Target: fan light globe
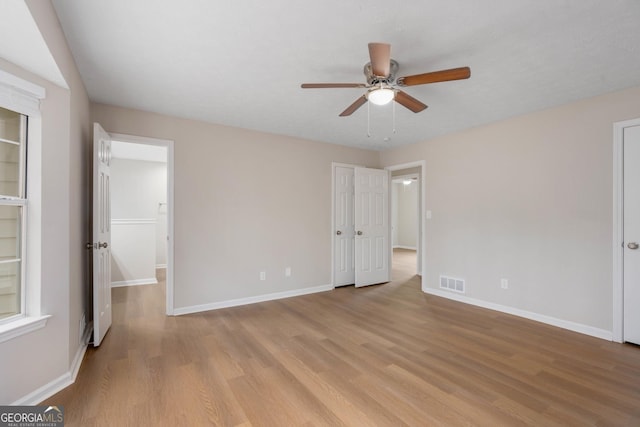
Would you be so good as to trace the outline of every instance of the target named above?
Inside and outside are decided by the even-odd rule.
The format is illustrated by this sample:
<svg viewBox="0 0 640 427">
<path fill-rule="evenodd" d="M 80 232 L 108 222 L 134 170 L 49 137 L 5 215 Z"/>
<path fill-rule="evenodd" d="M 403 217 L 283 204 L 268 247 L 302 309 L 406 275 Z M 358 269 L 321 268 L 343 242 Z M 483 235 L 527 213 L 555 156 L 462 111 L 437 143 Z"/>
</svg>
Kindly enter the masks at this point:
<svg viewBox="0 0 640 427">
<path fill-rule="evenodd" d="M 394 97 L 394 90 L 387 88 L 379 88 L 368 92 L 367 99 L 371 102 L 377 105 L 385 105 L 392 101 Z"/>
</svg>

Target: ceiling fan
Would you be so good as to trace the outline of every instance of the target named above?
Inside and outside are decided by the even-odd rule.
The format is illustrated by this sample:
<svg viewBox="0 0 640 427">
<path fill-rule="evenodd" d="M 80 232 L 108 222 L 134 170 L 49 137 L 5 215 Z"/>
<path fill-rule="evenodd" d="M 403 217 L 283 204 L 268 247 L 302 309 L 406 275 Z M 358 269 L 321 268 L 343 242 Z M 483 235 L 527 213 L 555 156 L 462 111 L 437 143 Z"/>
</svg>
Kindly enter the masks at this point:
<svg viewBox="0 0 640 427">
<path fill-rule="evenodd" d="M 368 43 L 370 62 L 363 67 L 367 83 L 305 83 L 300 86 L 305 89 L 328 88 L 367 88 L 367 92 L 360 97 L 338 116 L 349 116 L 368 101 L 378 105 L 384 105 L 394 100 L 415 113 L 422 111 L 428 106 L 398 88 L 447 81 L 466 79 L 470 77 L 470 67 L 464 67 L 437 71 L 396 78 L 398 63 L 390 57 L 390 44 L 382 43 Z"/>
</svg>

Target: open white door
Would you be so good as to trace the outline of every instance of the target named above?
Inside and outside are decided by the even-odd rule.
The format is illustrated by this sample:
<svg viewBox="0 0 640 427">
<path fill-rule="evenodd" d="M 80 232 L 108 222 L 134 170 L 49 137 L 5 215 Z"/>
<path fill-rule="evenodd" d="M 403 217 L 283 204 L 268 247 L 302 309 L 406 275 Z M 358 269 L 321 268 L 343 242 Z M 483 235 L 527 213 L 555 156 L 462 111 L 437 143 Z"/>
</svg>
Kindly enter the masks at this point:
<svg viewBox="0 0 640 427">
<path fill-rule="evenodd" d="M 624 197 L 623 229 L 624 237 L 623 262 L 623 294 L 624 306 L 623 341 L 640 344 L 640 215 L 640 125 L 624 128 L 624 163 L 623 167 L 624 181 L 623 185 Z"/>
<path fill-rule="evenodd" d="M 354 257 L 354 236 L 355 232 L 354 217 L 354 167 L 348 167 L 336 166 L 334 173 L 334 223 L 335 227 L 334 246 L 334 286 L 350 285 L 355 283 Z"/>
<path fill-rule="evenodd" d="M 390 256 L 389 192 L 389 172 L 385 170 L 362 168 L 355 168 L 355 262 L 355 286 L 359 287 L 390 281 L 390 271 L 389 264 Z"/>
<path fill-rule="evenodd" d="M 94 123 L 93 184 L 93 241 L 92 245 L 93 261 L 93 346 L 99 346 L 112 322 L 111 291 L 111 240 L 110 184 L 111 139 L 109 135 L 98 123 Z"/>
</svg>

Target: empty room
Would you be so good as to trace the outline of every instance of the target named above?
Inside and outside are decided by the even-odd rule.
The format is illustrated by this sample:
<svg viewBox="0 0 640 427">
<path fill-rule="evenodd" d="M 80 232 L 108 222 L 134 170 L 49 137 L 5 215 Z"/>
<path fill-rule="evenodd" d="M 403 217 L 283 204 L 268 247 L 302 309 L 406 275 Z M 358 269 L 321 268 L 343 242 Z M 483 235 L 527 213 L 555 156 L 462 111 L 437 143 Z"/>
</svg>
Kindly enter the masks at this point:
<svg viewBox="0 0 640 427">
<path fill-rule="evenodd" d="M 633 0 L 599 1 L 467 0 L 307 2 L 275 1 L 7 0 L 0 3 L 0 403 L 0 424 L 27 418 L 27 412 L 68 425 L 371 426 L 640 426 L 640 161 L 640 2 Z"/>
</svg>

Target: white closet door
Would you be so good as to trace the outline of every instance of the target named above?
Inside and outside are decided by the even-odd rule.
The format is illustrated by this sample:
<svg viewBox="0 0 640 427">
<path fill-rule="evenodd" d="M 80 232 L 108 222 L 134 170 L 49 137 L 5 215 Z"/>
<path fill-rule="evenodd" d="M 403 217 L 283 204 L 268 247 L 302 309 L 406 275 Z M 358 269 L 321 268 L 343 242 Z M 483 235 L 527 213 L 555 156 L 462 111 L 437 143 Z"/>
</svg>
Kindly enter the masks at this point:
<svg viewBox="0 0 640 427">
<path fill-rule="evenodd" d="M 632 126 L 624 129 L 624 242 L 624 256 L 623 260 L 624 266 L 624 322 L 623 329 L 624 341 L 640 344 L 640 126 Z"/>
<path fill-rule="evenodd" d="M 362 168 L 355 168 L 354 172 L 355 182 L 355 273 L 355 284 L 358 287 L 390 281 L 390 245 L 389 200 L 389 172 L 385 170 Z"/>
<path fill-rule="evenodd" d="M 354 167 L 336 167 L 334 179 L 334 286 L 341 286 L 355 283 L 354 256 L 354 235 L 355 231 L 354 218 Z"/>
</svg>

